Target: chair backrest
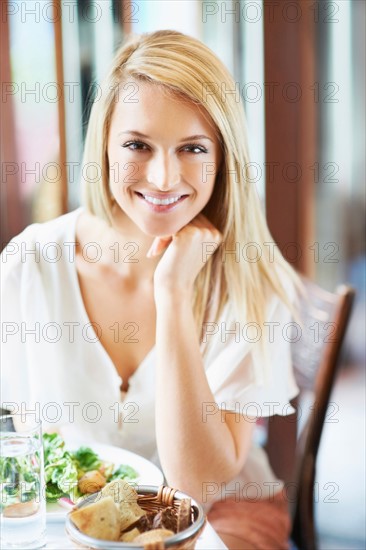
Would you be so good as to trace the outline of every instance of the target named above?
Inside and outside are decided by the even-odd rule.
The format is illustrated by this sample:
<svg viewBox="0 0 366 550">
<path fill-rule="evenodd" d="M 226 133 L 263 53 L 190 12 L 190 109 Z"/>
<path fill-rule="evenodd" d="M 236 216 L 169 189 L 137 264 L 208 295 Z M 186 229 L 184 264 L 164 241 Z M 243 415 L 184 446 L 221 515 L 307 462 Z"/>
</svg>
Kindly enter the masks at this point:
<svg viewBox="0 0 366 550">
<path fill-rule="evenodd" d="M 272 468 L 277 476 L 285 481 L 288 489 L 287 494 L 292 503 L 293 522 L 292 527 L 292 539 L 300 550 L 315 550 L 317 546 L 314 522 L 313 498 L 316 468 L 316 459 L 324 422 L 335 377 L 336 367 L 351 311 L 355 290 L 342 284 L 333 294 L 304 278 L 305 295 L 300 297 L 301 337 L 292 344 L 292 357 L 295 376 L 300 393 L 293 403 L 297 413 L 288 417 L 277 416 L 269 418 L 266 448 Z"/>
</svg>

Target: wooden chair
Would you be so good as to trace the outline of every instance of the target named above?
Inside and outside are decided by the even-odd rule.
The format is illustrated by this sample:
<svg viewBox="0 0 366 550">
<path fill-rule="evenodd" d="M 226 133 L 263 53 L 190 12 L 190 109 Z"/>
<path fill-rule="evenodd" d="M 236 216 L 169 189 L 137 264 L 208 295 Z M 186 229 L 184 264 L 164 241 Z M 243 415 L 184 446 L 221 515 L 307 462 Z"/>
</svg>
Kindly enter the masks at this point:
<svg viewBox="0 0 366 550">
<path fill-rule="evenodd" d="M 302 323 L 302 337 L 292 345 L 292 354 L 295 377 L 301 392 L 293 404 L 297 412 L 289 417 L 275 416 L 268 419 L 266 448 L 272 468 L 276 475 L 285 481 L 293 520 L 291 539 L 299 550 L 316 550 L 317 546 L 316 532 L 314 522 L 314 487 L 316 471 L 316 459 L 329 400 L 335 377 L 336 367 L 351 311 L 355 290 L 342 284 L 334 294 L 324 290 L 317 285 L 307 280 L 303 280 L 306 293 L 300 300 L 300 311 Z M 302 398 L 305 394 L 308 398 L 310 393 L 312 397 L 311 402 L 301 408 Z M 304 413 L 309 414 L 304 424 Z"/>
</svg>

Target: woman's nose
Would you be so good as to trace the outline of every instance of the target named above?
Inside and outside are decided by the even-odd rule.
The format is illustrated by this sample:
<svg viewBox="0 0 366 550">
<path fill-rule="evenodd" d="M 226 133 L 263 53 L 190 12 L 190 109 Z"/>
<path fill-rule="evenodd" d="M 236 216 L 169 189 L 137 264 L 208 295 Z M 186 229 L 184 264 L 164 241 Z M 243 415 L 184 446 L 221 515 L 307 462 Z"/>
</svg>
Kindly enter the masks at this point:
<svg viewBox="0 0 366 550">
<path fill-rule="evenodd" d="M 179 164 L 176 159 L 172 158 L 167 155 L 156 155 L 150 162 L 148 168 L 147 179 L 149 183 L 155 186 L 162 191 L 168 191 L 173 188 L 179 183 L 180 179 Z"/>
</svg>

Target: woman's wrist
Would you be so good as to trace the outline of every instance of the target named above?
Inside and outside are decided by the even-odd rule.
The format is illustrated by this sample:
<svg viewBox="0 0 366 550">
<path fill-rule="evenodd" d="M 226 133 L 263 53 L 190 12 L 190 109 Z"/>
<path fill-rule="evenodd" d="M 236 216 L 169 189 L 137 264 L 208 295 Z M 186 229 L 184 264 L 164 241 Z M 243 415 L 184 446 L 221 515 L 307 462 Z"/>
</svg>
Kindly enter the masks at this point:
<svg viewBox="0 0 366 550">
<path fill-rule="evenodd" d="M 170 305 L 171 306 L 178 307 L 182 304 L 192 304 L 193 289 L 189 287 L 182 288 L 179 286 L 170 285 L 164 285 L 154 288 L 154 295 L 156 308 L 162 307 Z"/>
<path fill-rule="evenodd" d="M 155 304 L 157 308 L 160 303 L 165 303 L 173 305 L 173 306 L 178 305 L 181 303 L 192 303 L 193 290 L 193 286 L 189 285 L 184 285 L 178 284 L 174 281 L 164 282 L 165 283 L 154 284 L 154 290 Z"/>
</svg>

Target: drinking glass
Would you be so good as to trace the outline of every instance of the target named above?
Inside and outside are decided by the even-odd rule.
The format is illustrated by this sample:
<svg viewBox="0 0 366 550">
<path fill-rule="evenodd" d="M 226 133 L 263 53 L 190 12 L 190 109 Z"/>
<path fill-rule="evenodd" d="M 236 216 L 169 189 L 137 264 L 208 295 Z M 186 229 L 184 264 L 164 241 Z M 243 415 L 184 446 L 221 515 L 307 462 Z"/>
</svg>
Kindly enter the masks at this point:
<svg viewBox="0 0 366 550">
<path fill-rule="evenodd" d="M 10 414 L 0 416 L 0 505 L 1 523 L 0 546 L 1 550 L 24 550 L 37 549 L 46 545 L 46 509 L 44 483 L 44 470 L 41 422 L 36 420 L 34 414 Z"/>
</svg>

